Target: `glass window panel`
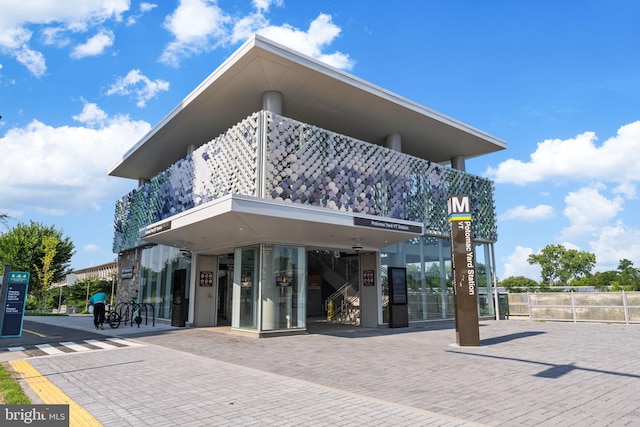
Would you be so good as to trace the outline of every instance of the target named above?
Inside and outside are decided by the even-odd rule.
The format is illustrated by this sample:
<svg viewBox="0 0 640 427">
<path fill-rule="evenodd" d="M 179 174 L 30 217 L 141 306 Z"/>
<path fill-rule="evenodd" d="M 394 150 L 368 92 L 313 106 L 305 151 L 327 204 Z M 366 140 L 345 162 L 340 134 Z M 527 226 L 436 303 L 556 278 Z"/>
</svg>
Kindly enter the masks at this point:
<svg viewBox="0 0 640 427">
<path fill-rule="evenodd" d="M 190 257 L 182 255 L 178 248 L 160 245 L 156 245 L 142 250 L 140 267 L 141 265 L 141 269 L 139 295 L 131 295 L 131 299 L 136 298 L 141 302 L 153 304 L 155 312 L 155 317 L 161 319 L 171 319 L 172 281 L 174 271 L 181 269 L 185 269 L 187 278 L 185 294 L 188 298 L 184 301 L 188 306 L 188 301 L 190 282 L 190 269 L 191 261 Z"/>
<path fill-rule="evenodd" d="M 234 272 L 233 305 L 232 326 L 236 328 L 253 330 L 257 330 L 258 326 L 257 318 L 258 314 L 259 278 L 259 246 L 252 246 L 250 247 L 240 248 L 236 249 L 234 259 Z"/>
<path fill-rule="evenodd" d="M 262 321 L 261 330 L 270 331 L 305 327 L 306 300 L 305 295 L 306 259 L 303 247 L 262 244 L 262 278 L 261 282 L 262 290 L 261 296 L 262 304 Z"/>
<path fill-rule="evenodd" d="M 406 267 L 408 284 L 409 300 L 409 321 L 415 321 L 451 318 L 455 316 L 453 294 L 451 284 L 451 252 L 449 239 L 433 237 L 425 237 L 411 239 L 404 242 L 388 246 L 381 250 L 382 308 L 382 315 L 383 323 L 389 323 L 388 310 L 388 292 L 387 269 L 391 267 Z"/>
<path fill-rule="evenodd" d="M 475 257 L 476 281 L 478 300 L 478 310 L 480 316 L 493 316 L 494 314 L 493 298 L 491 284 L 492 286 L 492 267 L 490 253 L 490 244 L 484 243 L 475 243 Z"/>
</svg>

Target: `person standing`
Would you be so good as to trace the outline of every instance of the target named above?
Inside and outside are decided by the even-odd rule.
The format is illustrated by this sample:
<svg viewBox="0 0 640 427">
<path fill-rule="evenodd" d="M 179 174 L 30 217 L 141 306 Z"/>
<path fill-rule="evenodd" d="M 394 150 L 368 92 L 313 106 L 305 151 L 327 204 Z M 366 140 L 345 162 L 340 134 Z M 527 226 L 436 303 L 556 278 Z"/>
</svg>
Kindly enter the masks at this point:
<svg viewBox="0 0 640 427">
<path fill-rule="evenodd" d="M 105 303 L 107 299 L 107 295 L 101 290 L 97 290 L 99 291 L 89 299 L 89 303 L 93 304 L 94 308 L 93 312 L 94 316 L 94 324 L 96 329 L 104 329 L 103 324 L 105 320 Z"/>
</svg>

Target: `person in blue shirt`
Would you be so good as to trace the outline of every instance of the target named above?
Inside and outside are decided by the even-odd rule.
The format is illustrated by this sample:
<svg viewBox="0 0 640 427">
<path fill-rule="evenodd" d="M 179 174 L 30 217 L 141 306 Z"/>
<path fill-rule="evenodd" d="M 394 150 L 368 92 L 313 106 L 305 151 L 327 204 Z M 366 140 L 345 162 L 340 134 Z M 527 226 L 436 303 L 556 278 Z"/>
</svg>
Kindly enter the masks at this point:
<svg viewBox="0 0 640 427">
<path fill-rule="evenodd" d="M 101 290 L 97 290 L 99 291 L 89 299 L 89 303 L 93 304 L 94 308 L 93 312 L 94 316 L 94 325 L 96 329 L 104 329 L 103 324 L 105 320 L 105 303 L 107 299 L 107 295 Z"/>
</svg>

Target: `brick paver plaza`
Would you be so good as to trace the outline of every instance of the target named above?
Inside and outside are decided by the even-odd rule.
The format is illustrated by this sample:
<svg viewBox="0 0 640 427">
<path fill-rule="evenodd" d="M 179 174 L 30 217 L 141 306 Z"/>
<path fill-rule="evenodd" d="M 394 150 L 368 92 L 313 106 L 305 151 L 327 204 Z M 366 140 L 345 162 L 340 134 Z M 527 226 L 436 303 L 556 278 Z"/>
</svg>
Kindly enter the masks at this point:
<svg viewBox="0 0 640 427">
<path fill-rule="evenodd" d="M 455 329 L 448 327 L 414 327 L 398 329 L 366 329 L 315 325 L 308 335 L 257 339 L 226 333 L 221 329 L 162 328 L 151 335 L 127 336 L 145 345 L 114 350 L 86 352 L 28 359 L 32 365 L 106 426 L 325 426 L 447 426 L 470 425 L 509 426 L 640 426 L 640 325 L 551 323 L 509 320 L 480 322 L 481 347 L 456 347 Z M 116 333 L 132 333 L 132 329 L 117 329 Z M 95 382 L 102 384 L 96 391 L 91 388 Z"/>
</svg>

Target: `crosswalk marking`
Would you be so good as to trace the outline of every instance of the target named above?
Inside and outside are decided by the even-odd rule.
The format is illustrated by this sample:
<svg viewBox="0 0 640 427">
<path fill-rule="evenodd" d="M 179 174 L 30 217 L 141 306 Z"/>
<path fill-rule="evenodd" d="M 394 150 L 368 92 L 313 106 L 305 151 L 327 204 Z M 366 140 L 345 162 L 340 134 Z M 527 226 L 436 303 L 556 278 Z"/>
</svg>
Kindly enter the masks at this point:
<svg viewBox="0 0 640 427">
<path fill-rule="evenodd" d="M 61 342 L 60 344 L 77 352 L 90 351 L 91 349 L 85 346 L 71 342 Z"/>
<path fill-rule="evenodd" d="M 31 357 L 47 356 L 67 354 L 79 352 L 85 352 L 95 350 L 105 350 L 122 348 L 127 347 L 134 347 L 143 346 L 144 344 L 139 343 L 120 338 L 108 338 L 104 341 L 93 339 L 89 339 L 79 343 L 70 341 L 64 342 L 60 342 L 56 344 L 41 344 L 26 346 L 18 346 L 5 348 L 9 352 L 24 352 Z"/>
<path fill-rule="evenodd" d="M 49 344 L 40 344 L 35 346 L 41 350 L 50 355 L 59 354 L 64 354 L 64 352 L 56 348 Z"/>
<path fill-rule="evenodd" d="M 85 340 L 83 341 L 94 346 L 101 347 L 99 348 L 105 349 L 114 348 L 114 346 L 106 342 L 93 339 L 88 339 L 90 340 Z"/>
<path fill-rule="evenodd" d="M 137 343 L 132 341 L 128 341 L 124 339 L 120 338 L 107 338 L 108 341 L 111 341 L 119 344 L 124 345 L 131 347 L 137 346 L 141 346 L 144 344 Z"/>
</svg>

